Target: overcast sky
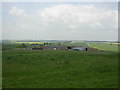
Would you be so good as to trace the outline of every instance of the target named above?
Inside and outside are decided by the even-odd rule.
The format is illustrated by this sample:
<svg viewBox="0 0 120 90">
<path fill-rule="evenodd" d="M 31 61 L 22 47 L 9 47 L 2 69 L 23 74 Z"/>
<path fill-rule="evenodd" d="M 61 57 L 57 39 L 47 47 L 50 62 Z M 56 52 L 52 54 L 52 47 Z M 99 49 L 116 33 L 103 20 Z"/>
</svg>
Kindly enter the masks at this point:
<svg viewBox="0 0 120 90">
<path fill-rule="evenodd" d="M 13 2 L 9 3 L 5 2 L 7 3 L 3 3 L 3 14 L 2 12 L 3 18 L 3 28 L 2 37 L 3 39 L 20 40 L 32 39 L 33 40 L 118 40 L 118 7 L 118 3 L 116 2 L 106 2 L 108 3 L 102 2 L 104 3 L 98 2 L 95 3 L 91 2 L 85 2 L 87 3 L 81 2 L 68 2 L 70 3 L 64 2 L 59 2 L 61 3 L 55 2 L 51 2 L 47 3 L 46 1 L 45 3 L 39 2 L 33 3 L 27 2 L 28 3 L 23 2 L 21 3 L 17 2 L 15 3 Z"/>
</svg>

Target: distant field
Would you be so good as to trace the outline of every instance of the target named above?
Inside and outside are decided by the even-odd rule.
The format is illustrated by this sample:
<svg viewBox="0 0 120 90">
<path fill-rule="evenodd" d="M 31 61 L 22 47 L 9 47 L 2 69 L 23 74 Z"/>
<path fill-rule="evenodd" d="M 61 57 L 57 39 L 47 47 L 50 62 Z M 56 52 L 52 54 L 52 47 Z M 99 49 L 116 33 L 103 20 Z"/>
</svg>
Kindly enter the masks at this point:
<svg viewBox="0 0 120 90">
<path fill-rule="evenodd" d="M 44 42 L 11 42 L 13 43 L 20 44 L 24 43 L 25 44 L 44 44 Z"/>
<path fill-rule="evenodd" d="M 69 46 L 88 46 L 86 42 L 78 42 L 76 43 L 68 43 L 62 45 Z"/>
<path fill-rule="evenodd" d="M 108 44 L 115 45 L 120 45 L 120 43 L 114 43 L 108 42 L 104 42 L 104 44 Z"/>
<path fill-rule="evenodd" d="M 97 48 L 97 49 L 101 50 L 114 52 L 118 52 L 118 46 L 116 45 L 110 45 L 106 44 L 102 43 L 104 44 L 92 43 L 87 43 L 89 47 Z"/>
<path fill-rule="evenodd" d="M 20 51 L 4 50 L 2 55 L 3 59 L 3 88 L 117 88 L 118 82 L 118 63 L 118 58 L 117 54 L 113 53 L 101 52 L 90 52 L 70 51 L 49 51 L 51 50 L 45 51 Z M 90 44 L 93 45 L 95 44 Z"/>
<path fill-rule="evenodd" d="M 103 43 L 93 43 L 81 42 L 83 43 L 79 42 L 77 43 L 70 43 L 64 44 L 62 45 L 69 46 L 87 46 L 99 49 L 100 50 L 109 51 L 114 52 L 118 52 L 118 45 L 111 45 Z"/>
</svg>

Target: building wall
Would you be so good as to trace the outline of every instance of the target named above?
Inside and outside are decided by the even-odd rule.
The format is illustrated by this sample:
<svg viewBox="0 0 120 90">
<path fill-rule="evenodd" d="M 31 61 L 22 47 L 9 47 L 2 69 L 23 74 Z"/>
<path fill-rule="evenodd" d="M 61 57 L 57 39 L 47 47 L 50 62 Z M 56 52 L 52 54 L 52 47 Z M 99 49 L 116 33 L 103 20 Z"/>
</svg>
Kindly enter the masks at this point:
<svg viewBox="0 0 120 90">
<path fill-rule="evenodd" d="M 47 47 L 43 47 L 43 50 L 56 50 L 54 49 L 59 50 L 66 50 L 66 47 L 57 47 L 51 48 Z"/>
<path fill-rule="evenodd" d="M 72 50 L 84 51 L 86 50 L 86 47 L 73 47 Z"/>
<path fill-rule="evenodd" d="M 97 49 L 88 47 L 88 51 L 99 51 Z"/>
<path fill-rule="evenodd" d="M 43 50 L 43 48 L 32 48 L 32 50 Z"/>
<path fill-rule="evenodd" d="M 83 51 L 99 51 L 97 49 L 89 47 L 73 47 L 72 50 Z"/>
<path fill-rule="evenodd" d="M 31 50 L 31 48 L 16 48 L 13 50 Z"/>
</svg>

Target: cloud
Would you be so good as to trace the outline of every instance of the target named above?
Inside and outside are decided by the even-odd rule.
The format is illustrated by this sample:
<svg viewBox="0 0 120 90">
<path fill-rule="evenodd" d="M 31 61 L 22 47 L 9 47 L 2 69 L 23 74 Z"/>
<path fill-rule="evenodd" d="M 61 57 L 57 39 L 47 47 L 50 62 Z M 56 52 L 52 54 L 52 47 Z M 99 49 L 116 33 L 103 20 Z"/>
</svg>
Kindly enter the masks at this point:
<svg viewBox="0 0 120 90">
<path fill-rule="evenodd" d="M 26 16 L 25 11 L 24 9 L 19 9 L 19 8 L 15 6 L 10 9 L 9 14 L 14 15 L 22 16 Z"/>
<path fill-rule="evenodd" d="M 13 21 L 8 24 L 6 22 L 6 26 L 4 32 L 4 38 L 27 39 L 60 39 L 74 39 L 79 40 L 83 39 L 94 40 L 117 40 L 117 25 L 118 27 L 117 21 L 118 23 L 117 16 L 118 15 L 117 11 L 104 9 L 105 8 L 100 8 L 96 7 L 93 5 L 79 5 L 65 4 L 61 4 L 59 5 L 55 5 L 51 7 L 43 8 L 36 10 L 31 14 L 27 14 L 24 9 L 20 9 L 17 7 L 12 7 L 9 12 L 12 15 L 20 16 Z M 26 15 L 28 16 L 26 17 L 22 17 Z"/>
<path fill-rule="evenodd" d="M 41 17 L 44 22 L 52 23 L 54 22 L 56 23 L 57 21 L 61 22 L 71 28 L 86 26 L 87 27 L 89 26 L 91 28 L 104 28 L 108 29 L 105 27 L 107 27 L 111 28 L 116 27 L 117 21 L 116 17 L 117 13 L 116 11 L 106 10 L 99 8 L 96 7 L 92 5 L 74 5 L 68 4 L 65 4 L 61 5 L 57 5 L 50 8 L 46 8 L 41 10 L 38 10 L 36 14 L 39 16 L 40 19 Z M 103 23 L 106 22 L 108 23 Z"/>
<path fill-rule="evenodd" d="M 119 0 L 83 0 L 85 1 L 81 0 L 57 0 L 57 2 L 119 2 Z M 56 0 L 16 0 L 18 1 L 14 0 L 0 0 L 3 2 L 56 2 Z"/>
</svg>

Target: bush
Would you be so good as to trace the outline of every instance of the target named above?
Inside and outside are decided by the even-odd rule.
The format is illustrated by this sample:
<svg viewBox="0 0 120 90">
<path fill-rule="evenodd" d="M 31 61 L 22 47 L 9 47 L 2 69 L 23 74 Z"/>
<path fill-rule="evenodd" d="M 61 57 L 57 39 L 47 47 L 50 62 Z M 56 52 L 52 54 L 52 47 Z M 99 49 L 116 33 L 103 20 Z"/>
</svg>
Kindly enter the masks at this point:
<svg viewBox="0 0 120 90">
<path fill-rule="evenodd" d="M 16 48 L 23 48 L 23 45 L 16 45 Z"/>
</svg>

